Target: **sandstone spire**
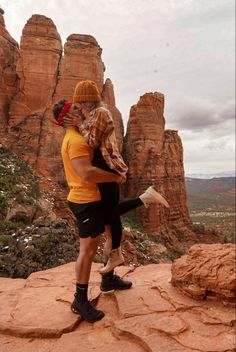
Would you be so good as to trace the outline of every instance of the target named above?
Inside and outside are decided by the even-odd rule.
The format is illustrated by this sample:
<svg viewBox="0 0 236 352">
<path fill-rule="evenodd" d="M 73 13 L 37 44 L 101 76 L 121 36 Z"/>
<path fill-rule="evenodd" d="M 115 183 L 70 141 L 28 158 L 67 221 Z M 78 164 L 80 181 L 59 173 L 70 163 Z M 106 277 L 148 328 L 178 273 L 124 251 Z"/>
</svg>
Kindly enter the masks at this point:
<svg viewBox="0 0 236 352">
<path fill-rule="evenodd" d="M 115 126 L 116 136 L 118 142 L 120 147 L 121 152 L 122 151 L 123 145 L 124 129 L 122 117 L 120 112 L 116 107 L 114 89 L 112 82 L 110 79 L 106 79 L 105 83 L 103 87 L 102 95 L 104 103 L 108 106 L 109 109 L 112 113 Z"/>
<path fill-rule="evenodd" d="M 50 168 L 53 169 L 53 165 L 48 166 L 58 152 L 55 148 L 55 144 L 51 127 L 51 118 L 46 114 L 47 108 L 50 108 L 52 103 L 52 97 L 54 93 L 57 80 L 58 68 L 62 52 L 61 38 L 52 20 L 43 15 L 33 15 L 27 22 L 23 30 L 20 46 L 20 55 L 17 64 L 16 72 L 19 78 L 19 82 L 16 93 L 10 107 L 8 125 L 8 143 L 13 145 L 13 150 L 18 154 L 31 163 L 38 172 L 41 162 L 43 174 L 48 174 Z M 41 154 L 44 154 L 42 162 L 40 159 Z M 44 162 L 48 157 L 48 163 Z"/>
<path fill-rule="evenodd" d="M 54 24 L 51 19 L 41 15 L 33 15 L 27 22 L 23 30 L 20 46 L 20 57 L 17 63 L 17 73 L 20 80 L 20 84 L 17 96 L 15 98 L 11 108 L 10 121 L 9 119 L 10 126 L 14 126 L 24 121 L 26 116 L 34 112 L 39 111 L 43 112 L 47 106 L 50 106 L 52 97 L 56 84 L 59 61 L 62 54 L 62 50 L 61 39 Z"/>
<path fill-rule="evenodd" d="M 77 83 L 80 81 L 88 79 L 95 81 L 101 93 L 102 90 L 104 77 L 104 71 L 105 69 L 101 57 L 102 50 L 93 36 L 81 34 L 72 34 L 68 37 L 64 47 L 64 55 L 61 60 L 58 78 L 58 82 L 55 94 L 54 101 L 57 101 L 63 97 L 67 99 L 72 99 L 74 89 Z"/>
<path fill-rule="evenodd" d="M 191 223 L 188 212 L 186 200 L 186 194 L 184 176 L 183 153 L 182 143 L 177 131 L 165 130 L 164 105 L 164 98 L 163 94 L 155 92 L 156 93 L 148 93 L 142 96 L 136 105 L 131 108 L 125 140 L 124 147 L 124 152 L 125 160 L 129 168 L 128 175 L 128 180 L 125 190 L 126 197 L 136 197 L 150 185 L 155 185 L 157 190 L 167 198 L 170 205 L 170 210 L 166 209 L 161 206 L 152 206 L 147 210 L 142 207 L 137 209 L 136 213 L 138 218 L 146 231 L 158 234 L 173 244 L 181 245 L 178 239 L 179 234 L 185 235 L 191 238 L 195 236 L 191 229 Z M 172 226 L 172 237 L 168 235 L 169 230 Z"/>
</svg>

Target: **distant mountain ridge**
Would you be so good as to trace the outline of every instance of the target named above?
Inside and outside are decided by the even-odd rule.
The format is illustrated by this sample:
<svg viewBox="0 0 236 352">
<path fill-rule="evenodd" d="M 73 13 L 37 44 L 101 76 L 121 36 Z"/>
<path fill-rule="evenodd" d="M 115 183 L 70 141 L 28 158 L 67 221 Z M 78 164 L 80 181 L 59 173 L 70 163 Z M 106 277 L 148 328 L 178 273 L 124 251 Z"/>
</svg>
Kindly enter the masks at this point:
<svg viewBox="0 0 236 352">
<path fill-rule="evenodd" d="M 193 197 L 202 198 L 217 199 L 221 198 L 228 199 L 235 199 L 235 185 L 236 177 L 216 177 L 209 179 L 205 179 L 185 177 L 188 197 L 195 196 Z"/>
<path fill-rule="evenodd" d="M 217 173 L 205 174 L 204 173 L 200 174 L 201 173 L 186 174 L 187 179 L 188 178 L 192 178 L 209 179 L 223 177 L 235 177 L 235 171 L 233 170 L 229 171 L 221 172 Z"/>
</svg>

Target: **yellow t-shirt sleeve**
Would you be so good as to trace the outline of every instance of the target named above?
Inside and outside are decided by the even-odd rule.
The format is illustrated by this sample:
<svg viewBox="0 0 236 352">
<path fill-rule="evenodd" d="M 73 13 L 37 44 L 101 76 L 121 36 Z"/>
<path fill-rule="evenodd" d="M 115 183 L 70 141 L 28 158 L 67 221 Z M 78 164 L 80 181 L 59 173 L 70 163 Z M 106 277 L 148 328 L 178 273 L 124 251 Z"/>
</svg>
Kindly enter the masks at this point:
<svg viewBox="0 0 236 352">
<path fill-rule="evenodd" d="M 68 152 L 69 158 L 70 160 L 74 158 L 85 156 L 89 156 L 90 158 L 89 146 L 86 142 L 85 140 L 80 140 L 83 138 L 79 138 L 75 136 L 74 138 L 70 140 L 68 148 Z"/>
</svg>

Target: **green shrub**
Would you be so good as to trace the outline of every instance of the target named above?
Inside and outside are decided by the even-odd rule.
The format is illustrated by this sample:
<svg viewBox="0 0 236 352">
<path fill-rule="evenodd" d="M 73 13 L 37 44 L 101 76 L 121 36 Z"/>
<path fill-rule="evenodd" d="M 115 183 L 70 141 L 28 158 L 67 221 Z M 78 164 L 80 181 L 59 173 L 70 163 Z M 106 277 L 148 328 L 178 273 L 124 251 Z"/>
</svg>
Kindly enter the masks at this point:
<svg viewBox="0 0 236 352">
<path fill-rule="evenodd" d="M 40 190 L 39 185 L 38 183 L 34 183 L 31 185 L 31 189 L 30 194 L 33 198 L 38 198 L 40 195 Z"/>
<path fill-rule="evenodd" d="M 4 247 L 8 245 L 9 241 L 9 236 L 7 235 L 2 234 L 4 235 L 0 235 L 0 244 Z"/>
<path fill-rule="evenodd" d="M 141 232 L 143 231 L 143 227 L 142 226 L 138 220 L 134 212 L 127 214 L 121 216 L 123 226 L 129 227 L 133 229 Z"/>
<path fill-rule="evenodd" d="M 1 221 L 0 222 L 0 231 L 5 231 L 3 232 L 11 231 L 15 231 L 19 229 L 24 228 L 26 225 L 21 222 L 13 222 L 5 219 Z"/>
</svg>

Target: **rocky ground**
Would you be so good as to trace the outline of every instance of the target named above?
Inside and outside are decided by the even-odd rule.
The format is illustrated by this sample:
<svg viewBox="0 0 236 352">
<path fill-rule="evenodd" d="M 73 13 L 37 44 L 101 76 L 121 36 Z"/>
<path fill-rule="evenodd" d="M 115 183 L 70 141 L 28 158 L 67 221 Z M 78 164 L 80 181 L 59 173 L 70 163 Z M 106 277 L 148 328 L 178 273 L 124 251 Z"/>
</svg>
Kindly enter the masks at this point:
<svg viewBox="0 0 236 352">
<path fill-rule="evenodd" d="M 74 262 L 59 267 L 40 272 L 33 273 L 27 280 L 0 278 L 0 300 L 5 303 L 0 308 L 0 338 L 1 352 L 49 352 L 53 351 L 74 352 L 110 351 L 119 352 L 125 350 L 132 352 L 162 352 L 166 351 L 183 352 L 233 352 L 235 345 L 234 333 L 235 315 L 234 308 L 221 301 L 211 299 L 207 300 L 195 300 L 187 296 L 171 285 L 171 264 L 154 264 L 143 266 L 133 269 L 129 267 L 121 267 L 117 269 L 118 274 L 132 281 L 134 286 L 128 291 L 112 291 L 102 294 L 99 288 L 101 278 L 98 272 L 102 264 L 93 264 L 89 297 L 97 307 L 105 312 L 105 317 L 100 321 L 93 324 L 81 321 L 80 317 L 69 310 L 74 291 Z"/>
</svg>

